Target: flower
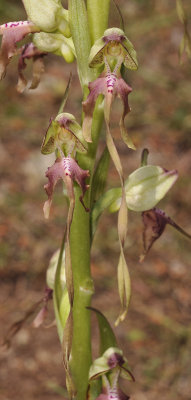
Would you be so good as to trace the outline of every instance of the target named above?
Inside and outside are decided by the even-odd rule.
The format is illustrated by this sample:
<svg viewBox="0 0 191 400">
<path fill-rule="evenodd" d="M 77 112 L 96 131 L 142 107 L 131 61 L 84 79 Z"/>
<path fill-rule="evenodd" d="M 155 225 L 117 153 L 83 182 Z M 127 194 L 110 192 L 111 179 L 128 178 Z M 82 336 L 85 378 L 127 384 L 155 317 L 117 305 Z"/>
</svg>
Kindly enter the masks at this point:
<svg viewBox="0 0 191 400">
<path fill-rule="evenodd" d="M 85 207 L 83 200 L 86 190 L 90 187 L 85 182 L 87 177 L 89 177 L 89 171 L 81 169 L 75 160 L 69 156 L 67 157 L 62 156 L 61 158 L 57 158 L 55 162 L 52 166 L 47 169 L 46 176 L 49 181 L 44 187 L 48 195 L 48 199 L 45 203 L 43 208 L 44 212 L 45 218 L 49 218 L 50 209 L 51 205 L 54 188 L 59 179 L 63 180 L 66 186 L 67 192 L 70 200 L 75 201 L 73 182 L 76 181 L 81 188 L 82 194 L 79 198 L 86 211 L 90 211 Z"/>
<path fill-rule="evenodd" d="M 33 43 L 30 43 L 23 46 L 19 49 L 20 51 L 20 55 L 18 63 L 18 70 L 19 78 L 18 82 L 17 87 L 18 92 L 23 92 L 27 84 L 27 81 L 23 74 L 23 71 L 26 67 L 26 59 L 32 59 L 33 61 L 32 84 L 31 82 L 30 89 L 35 89 L 38 85 L 39 84 L 41 75 L 44 71 L 44 68 L 43 57 L 48 53 L 42 52 L 36 47 L 35 47 Z"/>
<path fill-rule="evenodd" d="M 91 142 L 91 129 L 94 109 L 97 98 L 101 93 L 105 96 L 104 107 L 105 118 L 108 123 L 109 121 L 110 112 L 112 101 L 116 96 L 120 97 L 123 103 L 123 112 L 120 121 L 120 128 L 122 137 L 124 141 L 130 148 L 135 149 L 135 147 L 133 143 L 129 137 L 124 123 L 125 118 L 130 109 L 128 102 L 128 96 L 132 89 L 122 78 L 119 72 L 121 64 L 121 59 L 116 65 L 113 71 L 111 69 L 105 57 L 105 63 L 106 69 L 101 76 L 94 81 L 89 83 L 89 88 L 90 92 L 87 98 L 83 103 L 83 110 L 85 114 L 83 125 L 83 135 L 87 142 Z"/>
<path fill-rule="evenodd" d="M 115 371 L 119 371 L 119 375 L 125 379 L 131 380 L 135 380 L 130 370 L 127 360 L 123 355 L 123 352 L 119 348 L 111 347 L 105 351 L 103 355 L 95 360 L 90 368 L 89 375 L 89 380 L 91 381 L 109 372 Z"/>
<path fill-rule="evenodd" d="M 136 52 L 133 45 L 126 36 L 123 30 L 116 28 L 108 28 L 104 33 L 103 37 L 97 40 L 92 47 L 89 58 L 89 66 L 93 68 L 98 68 L 105 63 L 105 58 L 110 65 L 115 64 L 120 59 L 121 63 L 123 63 L 125 67 L 129 69 L 136 70 L 138 67 Z"/>
<path fill-rule="evenodd" d="M 42 145 L 41 150 L 42 154 L 49 154 L 53 152 L 58 149 L 66 156 L 70 155 L 75 158 L 76 151 L 83 153 L 87 152 L 87 146 L 82 135 L 82 128 L 77 122 L 75 118 L 72 114 L 66 113 L 59 113 L 55 119 L 51 119 L 46 133 Z"/>
<path fill-rule="evenodd" d="M 39 32 L 40 30 L 38 27 L 31 22 L 27 21 L 15 21 L 17 22 L 12 22 L 6 23 L 0 26 L 0 35 L 3 35 L 1 46 L 0 59 L 0 79 L 2 79 L 5 75 L 7 66 L 12 57 L 17 54 L 18 50 L 16 44 L 18 42 L 22 40 L 26 35 L 30 33 Z"/>
</svg>

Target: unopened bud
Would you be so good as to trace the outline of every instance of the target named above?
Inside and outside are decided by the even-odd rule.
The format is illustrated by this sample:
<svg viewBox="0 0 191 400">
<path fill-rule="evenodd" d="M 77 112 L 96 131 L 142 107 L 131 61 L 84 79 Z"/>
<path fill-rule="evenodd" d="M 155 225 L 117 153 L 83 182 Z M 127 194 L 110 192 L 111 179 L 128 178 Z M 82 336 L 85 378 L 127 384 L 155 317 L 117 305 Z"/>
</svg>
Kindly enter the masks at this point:
<svg viewBox="0 0 191 400">
<path fill-rule="evenodd" d="M 23 0 L 23 3 L 27 14 L 30 21 L 31 21 L 36 25 L 43 31 L 47 32 L 51 32 L 57 29 L 59 23 L 60 18 L 60 14 L 62 14 L 62 5 L 60 0 Z"/>
</svg>

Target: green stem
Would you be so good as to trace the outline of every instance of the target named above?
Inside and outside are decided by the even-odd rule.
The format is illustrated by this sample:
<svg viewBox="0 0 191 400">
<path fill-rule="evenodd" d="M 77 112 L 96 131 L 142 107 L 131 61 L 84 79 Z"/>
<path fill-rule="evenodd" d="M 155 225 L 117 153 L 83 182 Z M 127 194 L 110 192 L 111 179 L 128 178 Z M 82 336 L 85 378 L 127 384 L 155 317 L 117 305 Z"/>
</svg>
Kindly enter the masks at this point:
<svg viewBox="0 0 191 400">
<path fill-rule="evenodd" d="M 74 285 L 73 323 L 73 332 L 72 353 L 70 365 L 72 376 L 77 391 L 76 400 L 85 400 L 88 384 L 88 375 L 90 366 L 92 362 L 91 349 L 91 337 L 90 316 L 90 312 L 86 307 L 91 305 L 91 298 L 94 291 L 90 268 L 90 249 L 91 245 L 90 240 L 90 213 L 87 213 L 82 206 L 81 202 L 79 201 L 80 191 L 79 187 L 75 187 L 75 194 L 76 202 L 71 229 L 70 240 L 72 264 Z M 92 135 L 94 139 L 93 143 L 89 145 L 89 150 L 87 156 L 81 156 L 78 158 L 80 166 L 89 170 L 91 175 L 93 171 L 98 141 L 103 119 L 103 108 L 98 104 L 94 113 L 94 119 L 92 127 Z M 88 207 L 90 203 L 90 190 L 85 199 Z"/>
<path fill-rule="evenodd" d="M 103 36 L 104 31 L 107 29 L 110 4 L 110 0 L 87 0 L 87 6 L 88 18 L 89 26 L 91 41 L 92 44 L 98 39 Z"/>
</svg>

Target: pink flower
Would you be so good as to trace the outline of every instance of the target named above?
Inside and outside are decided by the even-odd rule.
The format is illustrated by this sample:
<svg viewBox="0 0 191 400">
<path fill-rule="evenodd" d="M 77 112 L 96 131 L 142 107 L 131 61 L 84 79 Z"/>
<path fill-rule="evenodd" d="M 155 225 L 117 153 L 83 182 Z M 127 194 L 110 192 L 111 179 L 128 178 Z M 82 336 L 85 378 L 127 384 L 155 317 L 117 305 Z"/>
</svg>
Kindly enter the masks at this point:
<svg viewBox="0 0 191 400">
<path fill-rule="evenodd" d="M 106 69 L 101 76 L 94 81 L 89 83 L 89 88 L 90 92 L 87 98 L 83 103 L 83 110 L 85 114 L 83 125 L 83 135 L 87 142 L 91 142 L 91 131 L 93 115 L 94 110 L 97 98 L 101 94 L 105 96 L 104 105 L 104 109 L 105 119 L 109 124 L 110 113 L 112 101 L 117 97 L 121 98 L 123 105 L 123 112 L 120 121 L 120 128 L 122 137 L 125 143 L 131 148 L 135 149 L 135 147 L 128 135 L 125 125 L 124 121 L 126 116 L 130 109 L 128 102 L 128 95 L 131 93 L 132 89 L 122 78 L 119 72 L 121 65 L 121 59 L 112 72 L 106 59 L 105 60 Z"/>
<path fill-rule="evenodd" d="M 48 200 L 44 203 L 44 212 L 45 218 L 49 218 L 50 209 L 51 205 L 54 188 L 59 179 L 62 179 L 65 183 L 68 194 L 70 200 L 75 201 L 73 182 L 76 181 L 81 188 L 83 194 L 80 196 L 80 200 L 86 211 L 90 211 L 85 207 L 83 200 L 85 193 L 89 186 L 85 182 L 87 177 L 89 177 L 89 171 L 81 169 L 75 160 L 69 156 L 65 157 L 63 156 L 62 158 L 58 158 L 52 166 L 47 169 L 46 175 L 49 181 L 44 187 L 46 191 L 48 196 Z"/>
</svg>

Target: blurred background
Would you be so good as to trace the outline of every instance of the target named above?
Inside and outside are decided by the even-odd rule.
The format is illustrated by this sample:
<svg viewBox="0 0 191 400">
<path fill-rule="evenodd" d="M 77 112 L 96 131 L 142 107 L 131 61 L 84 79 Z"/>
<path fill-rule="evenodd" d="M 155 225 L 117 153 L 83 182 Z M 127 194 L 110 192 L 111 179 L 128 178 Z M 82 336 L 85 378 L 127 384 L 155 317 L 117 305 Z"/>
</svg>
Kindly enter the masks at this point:
<svg viewBox="0 0 191 400">
<path fill-rule="evenodd" d="M 73 113 L 80 122 L 81 91 L 76 73 L 75 64 L 69 65 L 59 57 L 49 55 L 45 59 L 45 71 L 38 89 L 18 94 L 16 90 L 17 76 L 17 60 L 13 59 L 9 65 L 6 77 L 0 84 L 0 152 L 1 180 L 0 203 L 1 213 L 0 276 L 1 280 L 0 301 L 1 342 L 12 324 L 23 317 L 26 311 L 44 295 L 46 271 L 50 258 L 60 245 L 67 208 L 63 201 L 61 184 L 56 190 L 50 221 L 44 221 L 42 208 L 46 197 L 43 186 L 46 182 L 45 172 L 54 160 L 50 157 L 41 155 L 40 146 L 50 118 L 56 116 L 71 70 L 73 74 L 72 86 L 65 111 Z M 133 43 L 138 53 L 139 67 L 137 72 L 128 72 L 126 78 L 133 90 L 130 96 L 131 111 L 126 120 L 129 131 L 137 147 L 137 152 L 131 151 L 122 143 L 118 126 L 122 105 L 117 99 L 112 113 L 113 133 L 123 164 L 126 176 L 139 166 L 141 151 L 145 146 L 150 150 L 149 163 L 169 169 L 177 169 L 179 174 L 178 181 L 159 205 L 180 225 L 191 234 L 191 177 L 191 77 L 190 60 L 183 56 L 182 64 L 179 63 L 179 47 L 183 32 L 183 27 L 177 17 L 174 0 L 116 0 L 123 14 L 127 36 Z M 129 234 L 126 246 L 126 254 L 132 281 L 132 300 L 126 321 L 115 329 L 119 344 L 128 359 L 136 379 L 135 383 L 121 383 L 132 400 L 154 400 L 161 398 L 165 400 L 189 400 L 191 396 L 191 366 L 190 362 L 191 340 L 191 324 L 190 320 L 191 304 L 191 271 L 190 242 L 168 225 L 163 235 L 155 244 L 143 263 L 139 264 L 139 257 L 142 252 L 142 223 L 140 214 L 131 212 L 129 216 Z M 64 385 L 64 372 L 60 347 L 55 327 L 34 329 L 29 320 L 14 338 L 10 348 L 2 350 L 0 356 L 0 400 L 22 399 L 58 400 L 65 396 Z M 101 308 L 113 326 L 120 307 L 117 289 L 116 272 L 119 249 L 116 224 L 117 216 L 106 212 L 100 221 L 94 243 L 92 257 L 92 273 L 95 283 L 94 307 Z M 0 7 L 1 23 L 26 18 L 21 1 L 1 0 Z M 119 179 L 111 162 L 108 182 L 108 186 L 119 186 Z M 112 3 L 110 21 L 110 26 L 120 24 L 120 19 Z M 98 347 L 96 322 L 92 317 L 93 345 L 96 353 Z M 191 5 L 189 0 L 184 0 L 184 5 L 190 18 Z M 53 321 L 52 307 L 50 304 L 47 324 Z M 104 132 L 99 147 L 104 148 Z M 30 65 L 25 73 L 30 76 Z"/>
</svg>

